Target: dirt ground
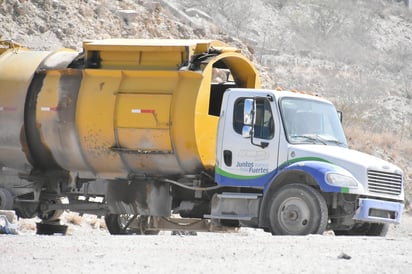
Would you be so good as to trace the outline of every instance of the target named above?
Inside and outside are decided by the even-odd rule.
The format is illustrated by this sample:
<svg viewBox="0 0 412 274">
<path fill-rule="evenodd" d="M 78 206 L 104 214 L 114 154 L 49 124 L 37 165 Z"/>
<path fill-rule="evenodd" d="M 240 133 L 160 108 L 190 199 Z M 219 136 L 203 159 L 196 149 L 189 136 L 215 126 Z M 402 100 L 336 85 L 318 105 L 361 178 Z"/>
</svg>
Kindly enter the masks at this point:
<svg viewBox="0 0 412 274">
<path fill-rule="evenodd" d="M 157 236 L 111 236 L 106 230 L 103 219 L 89 216 L 80 217 L 73 213 L 64 213 L 63 223 L 69 224 L 67 235 L 41 236 L 35 234 L 35 219 L 19 221 L 19 235 L 0 235 L 0 273 L 7 273 L 392 273 L 412 273 L 412 214 L 405 214 L 400 225 L 392 226 L 386 237 L 355 237 L 335 236 L 327 231 L 324 235 L 294 236 L 273 236 L 260 230 L 250 229 L 242 229 L 236 233 L 200 233 L 196 236 L 187 236 L 173 235 L 169 232 L 162 232 Z"/>
</svg>

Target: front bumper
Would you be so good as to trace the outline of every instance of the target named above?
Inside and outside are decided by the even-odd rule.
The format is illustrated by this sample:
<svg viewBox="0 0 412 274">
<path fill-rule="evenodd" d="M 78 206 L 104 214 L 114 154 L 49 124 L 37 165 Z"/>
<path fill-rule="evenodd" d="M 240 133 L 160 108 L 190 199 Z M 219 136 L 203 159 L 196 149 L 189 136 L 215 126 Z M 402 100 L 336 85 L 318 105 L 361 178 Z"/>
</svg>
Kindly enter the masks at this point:
<svg viewBox="0 0 412 274">
<path fill-rule="evenodd" d="M 354 215 L 353 219 L 361 221 L 365 221 L 377 223 L 388 223 L 399 224 L 402 213 L 404 207 L 403 203 L 399 202 L 392 202 L 373 199 L 363 198 L 359 198 L 359 207 Z"/>
</svg>

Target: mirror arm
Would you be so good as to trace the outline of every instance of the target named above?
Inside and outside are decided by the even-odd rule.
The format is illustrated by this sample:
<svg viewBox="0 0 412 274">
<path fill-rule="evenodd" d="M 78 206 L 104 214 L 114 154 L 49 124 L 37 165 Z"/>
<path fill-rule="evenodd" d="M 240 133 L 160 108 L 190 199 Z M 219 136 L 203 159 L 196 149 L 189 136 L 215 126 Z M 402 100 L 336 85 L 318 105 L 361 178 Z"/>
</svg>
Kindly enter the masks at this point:
<svg viewBox="0 0 412 274">
<path fill-rule="evenodd" d="M 267 147 L 268 147 L 269 143 L 270 142 L 261 142 L 260 147 L 261 145 L 262 150 L 263 149 Z"/>
<path fill-rule="evenodd" d="M 251 144 L 262 148 L 263 149 L 267 147 L 268 147 L 269 143 L 270 142 L 262 142 L 259 144 L 254 142 L 254 137 L 253 139 L 254 134 L 253 130 L 252 133 L 250 137 L 251 143 Z"/>
</svg>

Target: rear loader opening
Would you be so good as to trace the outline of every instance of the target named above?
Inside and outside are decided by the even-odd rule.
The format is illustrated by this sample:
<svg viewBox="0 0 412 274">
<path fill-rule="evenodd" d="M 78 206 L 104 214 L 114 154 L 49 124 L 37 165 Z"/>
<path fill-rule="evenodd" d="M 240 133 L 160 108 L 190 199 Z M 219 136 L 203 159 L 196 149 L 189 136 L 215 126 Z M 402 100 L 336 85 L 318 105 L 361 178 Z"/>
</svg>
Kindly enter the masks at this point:
<svg viewBox="0 0 412 274">
<path fill-rule="evenodd" d="M 219 116 L 224 92 L 230 88 L 256 88 L 260 87 L 260 83 L 257 78 L 257 74 L 252 65 L 245 59 L 232 56 L 226 56 L 214 62 L 212 66 L 210 90 L 209 109 L 208 114 L 214 116 Z"/>
<path fill-rule="evenodd" d="M 218 116 L 220 115 L 221 105 L 223 98 L 224 91 L 230 88 L 234 88 L 237 87 L 232 75 L 231 71 L 227 68 L 217 68 L 214 66 L 212 70 L 212 79 L 210 89 L 209 111 L 208 115 Z"/>
</svg>

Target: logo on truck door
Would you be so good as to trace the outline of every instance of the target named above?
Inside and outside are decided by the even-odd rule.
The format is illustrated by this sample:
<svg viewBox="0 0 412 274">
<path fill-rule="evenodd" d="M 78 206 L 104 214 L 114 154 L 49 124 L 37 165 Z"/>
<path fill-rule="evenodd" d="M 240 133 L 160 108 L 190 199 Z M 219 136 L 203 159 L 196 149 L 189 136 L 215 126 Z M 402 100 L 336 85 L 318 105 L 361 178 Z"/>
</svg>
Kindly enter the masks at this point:
<svg viewBox="0 0 412 274">
<path fill-rule="evenodd" d="M 260 163 L 247 161 L 241 162 L 238 161 L 236 164 L 236 168 L 238 168 L 241 170 L 250 174 L 258 174 L 267 173 L 269 172 L 269 168 L 267 163 Z"/>
<path fill-rule="evenodd" d="M 251 174 L 260 174 L 269 172 L 269 166 L 268 161 L 270 156 L 267 150 L 255 150 L 241 149 L 237 155 L 239 160 L 236 161 L 235 167 L 239 169 L 244 172 Z M 245 159 L 241 161 L 240 159 Z"/>
</svg>

